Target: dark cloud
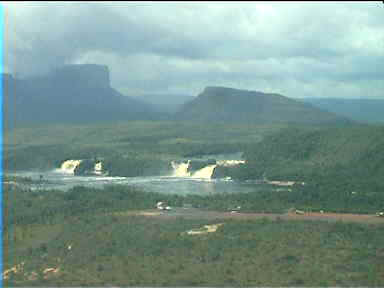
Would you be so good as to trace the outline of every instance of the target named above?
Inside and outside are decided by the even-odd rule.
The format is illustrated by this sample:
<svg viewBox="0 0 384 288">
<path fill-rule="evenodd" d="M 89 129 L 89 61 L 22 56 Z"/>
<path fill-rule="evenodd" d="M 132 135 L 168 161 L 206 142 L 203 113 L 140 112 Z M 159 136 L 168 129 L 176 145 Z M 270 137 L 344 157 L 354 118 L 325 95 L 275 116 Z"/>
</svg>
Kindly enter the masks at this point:
<svg viewBox="0 0 384 288">
<path fill-rule="evenodd" d="M 227 3 L 152 3 L 148 2 L 84 3 L 28 3 L 4 3 L 7 15 L 6 65 L 9 70 L 20 75 L 32 75 L 46 72 L 55 67 L 70 63 L 92 63 L 105 64 L 110 67 L 112 84 L 125 93 L 166 92 L 196 94 L 207 85 L 223 85 L 241 88 L 281 93 L 293 97 L 383 97 L 384 51 L 384 6 L 380 3 L 265 3 L 259 2 Z"/>
</svg>

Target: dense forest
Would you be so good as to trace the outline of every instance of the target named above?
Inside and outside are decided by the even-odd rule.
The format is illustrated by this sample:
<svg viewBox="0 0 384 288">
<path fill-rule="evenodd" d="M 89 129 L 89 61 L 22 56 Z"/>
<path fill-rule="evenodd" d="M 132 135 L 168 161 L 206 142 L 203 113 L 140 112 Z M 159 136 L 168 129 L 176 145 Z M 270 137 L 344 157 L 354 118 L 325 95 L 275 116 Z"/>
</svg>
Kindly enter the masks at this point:
<svg viewBox="0 0 384 288">
<path fill-rule="evenodd" d="M 248 286 L 257 285 L 280 286 L 349 286 L 353 285 L 380 286 L 384 284 L 382 258 L 383 225 L 351 224 L 338 222 L 294 221 L 261 219 L 257 220 L 214 219 L 176 217 L 171 219 L 152 218 L 147 216 L 135 216 L 126 212 L 150 208 L 160 199 L 174 206 L 190 203 L 201 209 L 219 209 L 238 204 L 244 205 L 246 210 L 281 210 L 290 200 L 272 192 L 250 195 L 214 196 L 210 198 L 195 196 L 159 195 L 155 193 L 145 193 L 134 188 L 117 186 L 108 186 L 104 190 L 76 187 L 68 192 L 39 190 L 10 190 L 5 196 L 5 229 L 3 234 L 4 252 L 4 271 L 16 267 L 12 272 L 6 272 L 5 286 L 98 286 L 113 285 L 124 286 L 143 285 L 160 286 L 219 285 Z M 186 231 L 217 223 L 222 224 L 214 234 L 188 235 Z M 303 201 L 297 193 L 298 201 Z"/>
<path fill-rule="evenodd" d="M 78 186 L 65 191 L 57 190 L 29 189 L 28 184 L 38 180 L 11 176 L 5 178 L 3 199 L 4 207 L 4 271 L 14 269 L 6 273 L 5 286 L 103 286 L 107 285 L 198 286 L 248 286 L 257 285 L 280 286 L 355 286 L 380 286 L 384 284 L 382 258 L 383 225 L 334 222 L 273 220 L 267 218 L 250 220 L 205 218 L 198 216 L 211 211 L 230 211 L 239 206 L 242 213 L 258 212 L 283 214 L 293 210 L 365 214 L 374 214 L 384 209 L 384 195 L 382 187 L 384 130 L 382 126 L 352 125 L 341 127 L 282 125 L 230 125 L 210 124 L 205 126 L 184 122 L 160 122 L 141 121 L 115 124 L 74 126 L 60 125 L 20 128 L 11 132 L 5 151 L 4 165 L 10 169 L 56 169 L 65 159 L 102 159 L 111 175 L 137 176 L 158 175 L 168 170 L 170 161 L 223 153 L 243 152 L 245 164 L 219 169 L 216 173 L 219 177 L 230 176 L 236 181 L 267 180 L 252 192 L 244 193 L 197 195 L 169 195 L 143 191 L 135 187 L 110 185 L 100 189 Z M 197 211 L 197 217 L 152 218 L 134 213 L 141 211 L 153 211 L 158 201 L 164 201 L 173 208 L 191 207 Z M 215 233 L 189 236 L 186 231 L 217 223 L 222 224 Z M 295 181 L 295 185 L 284 189 L 267 184 L 268 180 Z"/>
<path fill-rule="evenodd" d="M 384 128 L 380 126 L 355 126 L 339 128 L 335 127 L 320 129 L 309 129 L 293 127 L 288 128 L 267 137 L 261 142 L 256 144 L 245 152 L 245 157 L 248 161 L 244 178 L 262 176 L 273 179 L 299 180 L 315 185 L 320 185 L 322 190 L 334 190 L 342 188 L 341 192 L 349 190 L 363 192 L 379 192 L 383 190 L 382 176 L 384 172 L 383 162 L 384 158 Z"/>
<path fill-rule="evenodd" d="M 170 161 L 178 159 L 187 159 L 206 155 L 244 151 L 245 164 L 234 167 L 220 167 L 214 173 L 214 177 L 224 177 L 229 176 L 240 181 L 251 179 L 261 179 L 302 182 L 306 185 L 298 185 L 290 195 L 291 199 L 313 199 L 325 206 L 333 209 L 347 211 L 349 207 L 356 211 L 371 211 L 379 208 L 381 202 L 374 200 L 381 197 L 384 186 L 382 182 L 384 154 L 384 131 L 382 126 L 358 125 L 339 127 L 332 127 L 265 125 L 245 125 L 241 126 L 209 125 L 203 126 L 185 122 L 176 123 L 166 122 L 130 122 L 117 125 L 93 126 L 62 126 L 16 129 L 11 139 L 18 143 L 5 149 L 4 166 L 10 169 L 47 169 L 57 168 L 65 159 L 102 159 L 110 175 L 126 176 L 167 175 L 170 170 Z M 357 206 L 350 205 L 352 192 Z"/>
</svg>

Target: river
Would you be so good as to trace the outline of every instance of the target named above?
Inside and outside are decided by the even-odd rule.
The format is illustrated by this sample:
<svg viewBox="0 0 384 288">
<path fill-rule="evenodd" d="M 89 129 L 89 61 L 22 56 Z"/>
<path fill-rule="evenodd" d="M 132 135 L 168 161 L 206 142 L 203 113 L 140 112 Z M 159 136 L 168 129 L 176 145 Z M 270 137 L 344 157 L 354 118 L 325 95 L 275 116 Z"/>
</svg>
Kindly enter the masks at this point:
<svg viewBox="0 0 384 288">
<path fill-rule="evenodd" d="M 137 187 L 144 191 L 151 192 L 155 192 L 167 194 L 176 194 L 181 195 L 194 194 L 205 195 L 221 193 L 246 193 L 261 189 L 262 186 L 254 182 L 240 182 L 227 179 L 211 179 L 192 177 L 166 176 L 125 177 L 97 176 L 76 176 L 72 174 L 63 172 L 58 169 L 51 171 L 19 171 L 15 173 L 9 173 L 8 176 L 18 176 L 31 178 L 35 182 L 39 182 L 41 174 L 44 180 L 39 183 L 26 184 L 25 186 L 33 190 L 40 189 L 54 189 L 67 190 L 75 186 L 84 186 L 89 187 L 102 188 L 106 185 L 113 184 L 132 186 Z"/>
</svg>

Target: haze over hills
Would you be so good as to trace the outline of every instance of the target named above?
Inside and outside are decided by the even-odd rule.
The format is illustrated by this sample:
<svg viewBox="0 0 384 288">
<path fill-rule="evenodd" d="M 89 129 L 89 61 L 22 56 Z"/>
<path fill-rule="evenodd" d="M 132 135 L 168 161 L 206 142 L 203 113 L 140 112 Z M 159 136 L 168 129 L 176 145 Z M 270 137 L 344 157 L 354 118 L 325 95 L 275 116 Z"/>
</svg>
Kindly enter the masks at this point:
<svg viewBox="0 0 384 288">
<path fill-rule="evenodd" d="M 117 120 L 130 120 L 155 119 L 159 116 L 150 105 L 138 100 L 123 95 L 110 86 L 109 71 L 108 66 L 89 64 L 85 65 L 66 65 L 44 76 L 24 79 L 18 79 L 6 74 L 4 78 L 4 117 L 9 116 L 10 124 L 14 121 L 18 123 L 72 123 L 95 122 Z"/>
<path fill-rule="evenodd" d="M 110 85 L 110 78 L 108 66 L 92 64 L 83 65 L 66 65 L 44 76 L 24 79 L 18 79 L 10 75 L 4 75 L 4 117 L 9 117 L 9 124 L 52 123 L 88 123 L 108 121 L 141 120 L 176 120 L 222 122 L 258 124 L 275 123 L 322 124 L 339 124 L 351 122 L 347 118 L 315 107 L 310 104 L 299 101 L 277 94 L 273 94 L 222 87 L 206 87 L 203 92 L 196 97 L 185 95 L 161 94 L 152 94 L 130 97 L 121 94 Z"/>
<path fill-rule="evenodd" d="M 181 108 L 183 104 L 194 99 L 196 97 L 189 95 L 184 94 L 162 93 L 156 94 L 144 94 L 134 97 L 140 100 L 153 106 L 156 111 L 173 114 L 177 112 Z"/>
<path fill-rule="evenodd" d="M 280 123 L 284 122 L 289 123 L 314 124 L 326 124 L 349 123 L 347 118 L 316 108 L 309 104 L 300 102 L 281 95 L 222 87 L 206 87 L 200 95 L 191 101 L 183 105 L 182 109 L 176 114 L 176 119 L 183 120 L 225 122 L 254 123 Z"/>
<path fill-rule="evenodd" d="M 299 100 L 301 101 L 312 104 L 312 105 L 327 111 L 342 115 L 349 118 L 360 122 L 373 123 L 377 122 L 384 123 L 384 99 L 356 99 L 334 98 L 305 98 Z"/>
</svg>

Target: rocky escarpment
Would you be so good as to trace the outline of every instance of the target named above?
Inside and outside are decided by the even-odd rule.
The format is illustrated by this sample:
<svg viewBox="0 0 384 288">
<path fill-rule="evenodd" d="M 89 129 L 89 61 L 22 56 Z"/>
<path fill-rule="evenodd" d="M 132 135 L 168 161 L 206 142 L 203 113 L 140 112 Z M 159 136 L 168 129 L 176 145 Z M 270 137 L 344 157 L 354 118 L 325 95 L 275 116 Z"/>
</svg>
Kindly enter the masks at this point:
<svg viewBox="0 0 384 288">
<path fill-rule="evenodd" d="M 111 87 L 109 70 L 107 66 L 91 64 L 83 65 L 67 65 L 59 68 L 43 76 L 21 79 L 15 78 L 7 74 L 3 79 L 3 107 L 7 113 L 3 115 L 9 119 L 8 123 L 26 124 L 37 123 L 90 123 L 104 121 L 129 120 L 155 120 L 157 115 L 151 106 L 131 97 L 124 96 Z"/>
</svg>

